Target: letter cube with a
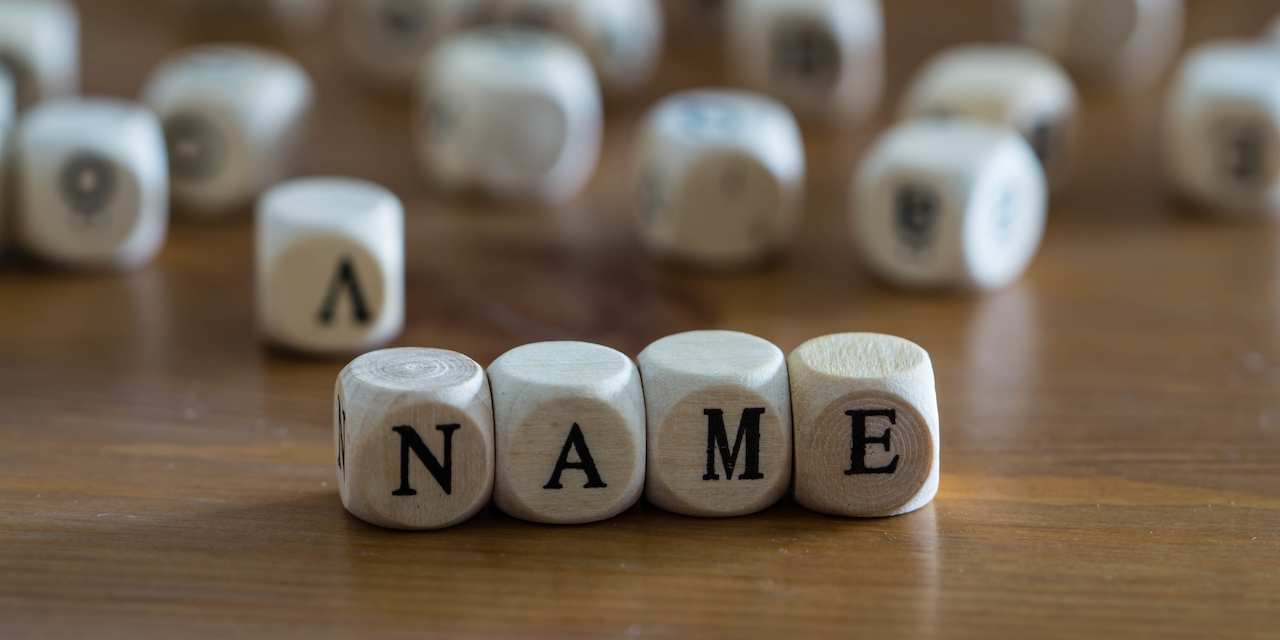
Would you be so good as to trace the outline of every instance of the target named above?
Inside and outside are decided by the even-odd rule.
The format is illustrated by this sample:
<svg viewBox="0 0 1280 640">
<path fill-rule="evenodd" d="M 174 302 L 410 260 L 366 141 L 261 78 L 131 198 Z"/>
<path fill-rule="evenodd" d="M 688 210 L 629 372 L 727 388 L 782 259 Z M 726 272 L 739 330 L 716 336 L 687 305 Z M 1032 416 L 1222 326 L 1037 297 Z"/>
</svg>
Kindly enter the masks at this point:
<svg viewBox="0 0 1280 640">
<path fill-rule="evenodd" d="M 1019 277 L 1035 256 L 1043 234 L 1047 203 L 1046 176 L 1028 143 L 1010 128 L 969 120 L 918 120 L 896 125 L 883 134 L 863 159 L 852 185 L 850 219 L 854 242 L 865 265 L 884 280 L 907 288 L 988 290 L 1003 287 Z"/>
<path fill-rule="evenodd" d="M 1173 185 L 1185 195 L 1220 214 L 1237 217 L 1280 218 L 1280 53 L 1274 45 L 1241 41 L 1221 41 L 1199 46 L 1186 55 L 1167 97 L 1164 131 L 1166 165 Z"/>
<path fill-rule="evenodd" d="M 478 22 L 487 8 L 487 0 L 351 0 L 345 3 L 341 23 L 342 42 L 351 61 L 364 76 L 388 88 L 409 89 L 430 49 L 445 35 Z"/>
<path fill-rule="evenodd" d="M 27 251 L 49 262 L 67 267 L 129 270 L 151 261 L 166 239 L 168 224 L 168 184 L 163 133 L 155 114 L 139 104 L 112 99 L 69 99 L 43 102 L 26 112 L 19 122 L 15 137 L 16 198 L 18 239 Z"/>
<path fill-rule="evenodd" d="M 801 115 L 823 116 L 846 121 L 861 121 L 874 113 L 880 101 L 884 82 L 884 30 L 880 0 L 796 0 L 788 2 L 773 0 L 734 0 L 728 7 L 729 58 L 738 78 L 748 87 L 776 96 Z"/>
<path fill-rule="evenodd" d="M 631 359 L 614 349 L 584 342 L 542 342 L 520 346 L 505 353 L 488 367 L 493 396 L 497 459 L 494 501 L 501 510 L 516 517 L 537 522 L 567 524 L 592 522 L 612 517 L 632 506 L 642 493 L 645 476 L 645 407 L 640 375 Z"/>
<path fill-rule="evenodd" d="M 577 43 L 588 55 L 603 86 L 611 92 L 624 92 L 636 89 L 648 82 L 656 70 L 662 51 L 664 36 L 663 15 L 659 0 L 497 0 L 495 12 L 498 21 L 554 30 Z"/>
<path fill-rule="evenodd" d="M 785 494 L 791 482 L 792 440 L 791 394 L 784 354 L 774 344 L 752 335 L 730 331 L 694 331 L 664 337 L 645 348 L 638 359 L 643 380 L 648 426 L 648 453 L 645 498 L 654 505 L 673 512 L 695 516 L 735 516 L 753 513 L 770 506 Z"/>
<path fill-rule="evenodd" d="M 425 174 L 440 188 L 452 191 L 477 189 L 495 198 L 554 206 L 569 201 L 581 191 L 594 171 L 600 152 L 603 114 L 598 84 L 588 59 L 576 46 L 560 37 L 528 29 L 494 28 L 457 33 L 439 42 L 426 62 L 415 105 L 418 154 Z"/>
<path fill-rule="evenodd" d="M 732 267 L 761 261 L 779 252 L 798 224 L 804 201 L 805 160 L 802 137 L 794 117 L 782 103 L 757 94 L 720 90 L 699 90 L 678 93 L 663 100 L 650 111 L 639 135 L 632 168 L 632 188 L 636 195 L 635 218 L 644 247 L 658 258 L 710 267 Z"/>
<path fill-rule="evenodd" d="M 1074 143 L 1075 123 L 1078 99 L 1074 86 L 1066 72 L 1051 58 L 1032 48 L 1016 45 L 966 45 L 950 49 L 934 56 L 914 78 L 901 107 L 901 116 L 906 119 L 925 117 L 956 117 L 976 119 L 1012 127 L 1025 137 L 1041 162 L 1051 185 L 1061 185 L 1069 171 Z"/>
<path fill-rule="evenodd" d="M 399 529 L 437 529 L 461 523 L 479 512 L 491 498 L 494 480 L 494 431 L 490 388 L 484 370 L 467 356 L 442 349 L 396 348 L 362 354 L 345 367 L 337 378 L 334 406 L 334 433 L 339 490 L 343 504 L 356 517 L 375 525 Z"/>
<path fill-rule="evenodd" d="M 866 333 L 849 333 L 824 336 L 807 341 L 788 356 L 794 424 L 795 470 L 794 500 L 810 510 L 833 515 L 861 517 L 893 516 L 909 512 L 926 505 L 937 492 L 939 477 L 939 422 L 933 370 L 928 353 L 916 344 L 894 336 Z"/>
<path fill-rule="evenodd" d="M 245 209 L 266 188 L 288 176 L 305 139 L 307 115 L 312 101 L 312 84 L 306 72 L 289 57 L 264 49 L 245 45 L 208 45 L 181 51 L 164 60 L 153 72 L 143 92 L 143 101 L 156 111 L 164 125 L 169 152 L 171 179 L 175 205 L 180 212 L 206 218 L 219 217 Z"/>
<path fill-rule="evenodd" d="M 1042 50 L 1059 60 L 1084 83 L 1122 92 L 1142 90 L 1154 84 L 1173 61 L 1182 42 L 1184 26 L 1184 0 L 1009 0 L 1010 20 L 1014 39 Z"/>
<path fill-rule="evenodd" d="M 79 89 L 79 16 L 74 5 L 64 0 L 0 0 L 0 66 L 8 67 L 16 82 L 18 105 L 24 109 L 41 100 L 65 98 L 77 93 Z"/>
<path fill-rule="evenodd" d="M 349 178 L 308 178 L 289 181 L 271 189 L 259 200 L 256 223 L 256 257 L 257 311 L 259 331 L 267 341 L 293 350 L 323 354 L 358 352 L 379 346 L 397 338 L 404 324 L 404 241 L 402 204 L 391 192 L 375 184 Z"/>
</svg>

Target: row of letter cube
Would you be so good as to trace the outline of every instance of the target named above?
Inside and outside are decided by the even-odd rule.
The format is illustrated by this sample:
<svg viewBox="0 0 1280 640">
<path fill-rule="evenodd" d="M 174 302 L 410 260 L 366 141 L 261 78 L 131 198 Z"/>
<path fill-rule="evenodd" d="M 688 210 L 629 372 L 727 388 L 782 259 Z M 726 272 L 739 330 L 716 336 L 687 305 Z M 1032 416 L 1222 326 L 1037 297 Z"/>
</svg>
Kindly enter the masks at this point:
<svg viewBox="0 0 1280 640">
<path fill-rule="evenodd" d="M 629 509 L 641 496 L 659 508 L 694 516 L 740 516 L 774 505 L 791 488 L 798 504 L 826 514 L 861 517 L 895 516 L 925 506 L 937 492 L 939 461 L 938 417 L 932 365 L 925 350 L 902 338 L 878 334 L 837 334 L 809 340 L 786 357 L 775 345 L 758 337 L 731 331 L 695 331 L 662 338 L 642 351 L 637 362 L 608 347 L 578 341 L 527 344 L 503 354 L 486 370 L 465 355 L 440 349 L 402 348 L 370 352 L 353 360 L 338 376 L 334 406 L 336 465 L 343 505 L 362 520 L 393 529 L 436 529 L 471 518 L 491 500 L 508 514 L 529 521 L 566 524 L 599 521 Z"/>
</svg>

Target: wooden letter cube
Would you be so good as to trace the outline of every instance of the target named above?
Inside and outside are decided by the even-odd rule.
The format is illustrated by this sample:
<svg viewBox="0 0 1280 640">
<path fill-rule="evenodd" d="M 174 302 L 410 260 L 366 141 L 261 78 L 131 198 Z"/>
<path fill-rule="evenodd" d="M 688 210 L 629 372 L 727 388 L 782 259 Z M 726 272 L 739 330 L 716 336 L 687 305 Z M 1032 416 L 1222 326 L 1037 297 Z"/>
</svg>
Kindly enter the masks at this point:
<svg viewBox="0 0 1280 640">
<path fill-rule="evenodd" d="M 1273 44 L 1227 41 L 1201 45 L 1186 55 L 1167 97 L 1165 131 L 1165 158 L 1172 184 L 1185 195 L 1219 213 L 1239 217 L 1280 218 L 1280 99 L 1280 55 Z"/>
<path fill-rule="evenodd" d="M 803 207 L 805 163 L 802 137 L 794 117 L 780 102 L 755 94 L 717 89 L 680 92 L 663 100 L 649 112 L 639 138 L 633 163 L 632 187 L 637 196 L 635 217 L 643 244 L 650 253 L 663 259 L 709 267 L 734 267 L 761 261 L 775 254 L 791 236 Z"/>
<path fill-rule="evenodd" d="M 730 331 L 693 331 L 665 337 L 649 345 L 638 358 L 643 381 L 648 425 L 648 456 L 645 498 L 654 505 L 673 512 L 696 516 L 735 516 L 753 513 L 774 504 L 787 490 L 791 481 L 792 435 L 791 401 L 785 355 L 772 343 L 751 335 Z"/>
<path fill-rule="evenodd" d="M 424 172 L 438 186 L 447 190 L 478 189 L 496 198 L 555 206 L 571 200 L 585 185 L 595 169 L 600 150 L 603 117 L 599 88 L 587 56 L 566 39 L 532 30 L 495 28 L 458 33 L 443 40 L 428 58 L 417 94 L 417 147 Z"/>
<path fill-rule="evenodd" d="M 464 522 L 482 509 L 491 497 L 494 480 L 494 431 L 490 388 L 483 368 L 463 354 L 440 349 L 400 348 L 369 352 L 350 362 L 337 377 L 334 407 L 334 431 L 338 480 L 343 505 L 354 515 L 371 524 L 398 529 L 437 529 Z"/>
<path fill-rule="evenodd" d="M 294 350 L 324 354 L 359 352 L 390 342 L 400 333 L 404 322 L 404 253 L 403 210 L 400 202 L 389 190 L 365 181 L 343 178 L 308 178 L 286 182 L 268 191 L 259 201 L 256 224 L 257 315 L 260 332 L 268 341 Z"/>
<path fill-rule="evenodd" d="M 164 141 L 159 121 L 151 111 L 138 104 L 111 99 L 70 99 L 41 103 L 23 115 L 16 134 L 16 165 L 17 223 L 19 240 L 29 252 L 50 262 L 68 267 L 129 270 L 147 264 L 163 245 L 168 228 L 168 185 Z"/>
<path fill-rule="evenodd" d="M 627 92 L 645 85 L 656 70 L 662 51 L 664 35 L 663 16 L 659 0 L 497 0 L 495 12 L 499 21 L 552 29 L 577 43 L 589 56 L 602 85 L 611 92 Z"/>
<path fill-rule="evenodd" d="M 932 365 L 926 350 L 907 340 L 881 334 L 849 333 L 819 337 L 802 344 L 787 357 L 794 415 L 795 501 L 812 510 L 833 515 L 864 517 L 892 516 L 910 512 L 927 504 L 937 492 L 939 477 L 939 423 Z"/>
<path fill-rule="evenodd" d="M 846 121 L 863 121 L 875 112 L 881 98 L 884 73 L 883 19 L 879 0 L 736 0 L 728 5 L 729 58 L 738 77 L 746 86 L 775 96 L 803 115 L 824 116 Z"/>
<path fill-rule="evenodd" d="M 1078 98 L 1069 76 L 1054 60 L 1031 48 L 1015 45 L 966 45 L 947 50 L 933 57 L 916 76 L 908 90 L 901 109 L 901 116 L 906 119 L 925 117 L 954 117 L 969 118 L 1012 127 L 1024 136 L 1042 163 L 1051 185 L 1060 186 L 1067 177 L 1071 163 Z"/>
<path fill-rule="evenodd" d="M 1182 42 L 1184 26 L 1184 0 L 1009 0 L 1013 38 L 1043 50 L 1065 64 L 1081 81 L 1101 88 L 1123 92 L 1143 90 L 1155 83 L 1174 59 Z"/>
<path fill-rule="evenodd" d="M 39 101 L 71 97 L 79 91 L 79 16 L 74 5 L 64 0 L 0 0 L 0 66 L 7 66 L 16 80 L 18 104 L 21 108 L 29 107 Z"/>
<path fill-rule="evenodd" d="M 608 347 L 580 342 L 543 342 L 520 346 L 499 357 L 488 369 L 493 393 L 497 454 L 497 470 L 494 499 L 497 506 L 510 515 L 535 522 L 574 524 L 603 520 L 626 510 L 640 497 L 645 477 L 645 406 L 639 371 L 627 356 Z"/>
<path fill-rule="evenodd" d="M 487 7 L 487 0 L 351 0 L 345 3 L 341 24 L 342 41 L 349 58 L 364 76 L 385 87 L 408 90 L 419 71 L 423 60 L 438 40 L 452 32 L 478 22 Z"/>
<path fill-rule="evenodd" d="M 305 139 L 307 114 L 312 100 L 312 83 L 304 70 L 288 57 L 260 48 L 242 45 L 201 46 L 174 54 L 161 63 L 152 74 L 143 93 L 143 100 L 163 119 L 168 146 L 174 202 L 181 212 L 207 218 L 224 216 L 243 210 L 264 190 L 289 175 Z"/>
<path fill-rule="evenodd" d="M 974 121 L 958 120 L 921 120 L 896 125 L 883 134 L 861 162 L 852 187 L 850 216 L 854 241 L 866 266 L 886 281 L 909 288 L 997 289 L 1017 279 L 1035 256 L 1042 238 L 1047 202 L 1045 174 L 1028 143 L 1012 129 Z"/>
</svg>

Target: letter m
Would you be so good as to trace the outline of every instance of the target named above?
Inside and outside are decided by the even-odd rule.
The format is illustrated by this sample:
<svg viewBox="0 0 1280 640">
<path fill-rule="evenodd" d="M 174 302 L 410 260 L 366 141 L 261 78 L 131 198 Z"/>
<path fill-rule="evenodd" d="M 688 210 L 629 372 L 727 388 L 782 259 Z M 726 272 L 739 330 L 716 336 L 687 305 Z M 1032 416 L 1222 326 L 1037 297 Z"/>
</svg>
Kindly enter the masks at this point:
<svg viewBox="0 0 1280 640">
<path fill-rule="evenodd" d="M 704 413 L 708 418 L 707 465 L 703 480 L 719 480 L 720 476 L 715 469 L 715 456 L 718 449 L 727 479 L 731 479 L 745 438 L 746 443 L 745 462 L 745 470 L 737 479 L 760 479 L 765 476 L 759 472 L 759 463 L 760 417 L 765 413 L 765 408 L 747 408 L 743 411 L 732 449 L 729 447 L 722 409 L 704 409 Z"/>
</svg>

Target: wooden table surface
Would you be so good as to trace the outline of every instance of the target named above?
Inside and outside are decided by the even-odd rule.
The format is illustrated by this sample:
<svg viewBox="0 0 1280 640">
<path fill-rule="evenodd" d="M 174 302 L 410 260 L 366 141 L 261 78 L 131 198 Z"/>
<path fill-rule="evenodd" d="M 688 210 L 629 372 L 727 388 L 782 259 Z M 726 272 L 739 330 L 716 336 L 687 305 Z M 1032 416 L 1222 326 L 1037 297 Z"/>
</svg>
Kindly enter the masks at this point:
<svg viewBox="0 0 1280 640">
<path fill-rule="evenodd" d="M 891 96 L 875 124 L 851 131 L 807 127 L 810 198 L 803 233 L 783 261 L 747 274 L 680 273 L 656 265 L 641 255 L 627 219 L 628 191 L 622 177 L 634 124 L 643 107 L 670 89 L 717 81 L 715 56 L 688 46 L 668 57 L 659 87 L 633 102 L 611 104 L 604 160 L 589 192 L 562 211 L 527 211 L 435 198 L 418 174 L 409 145 L 406 101 L 365 90 L 327 36 L 285 43 L 317 78 L 320 102 L 304 173 L 356 175 L 388 185 L 407 202 L 408 328 L 397 344 L 457 349 L 486 364 L 510 347 L 537 340 L 576 339 L 605 343 L 634 356 L 651 340 L 686 329 L 727 328 L 759 334 L 788 351 L 810 337 L 837 331 L 880 331 L 908 337 L 933 355 L 942 421 L 942 483 L 936 500 L 915 514 L 857 521 L 814 514 L 786 501 L 753 517 L 689 519 L 642 504 L 606 523 L 549 527 L 515 520 L 492 509 L 453 529 L 423 533 L 390 532 L 362 523 L 342 509 L 335 484 L 329 398 L 342 361 L 302 360 L 262 350 L 252 325 L 252 229 L 248 217 L 214 225 L 177 221 L 158 261 L 127 277 L 57 273 L 8 260 L 0 276 L 0 637 L 362 637 L 491 636 L 594 637 L 872 637 L 1231 636 L 1280 637 L 1280 243 L 1275 226 L 1213 223 L 1170 198 L 1161 180 L 1157 132 L 1162 90 L 1123 98 L 1090 95 L 1085 102 L 1081 165 L 1072 186 L 1053 204 L 1046 242 L 1028 274 L 1011 289 L 987 297 L 907 295 L 878 285 L 857 265 L 843 223 L 848 178 L 866 143 L 885 124 L 910 71 L 940 46 L 995 36 L 991 2 L 888 2 Z M 86 91 L 133 96 L 160 55 L 198 39 L 150 0 L 82 0 Z M 1256 33 L 1280 4 L 1200 1 L 1189 5 L 1189 40 Z"/>
</svg>

